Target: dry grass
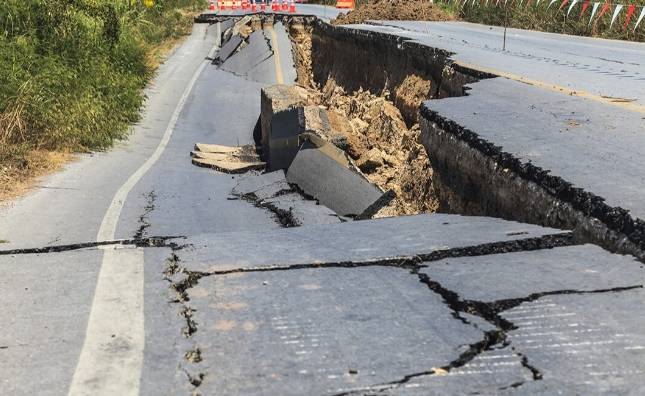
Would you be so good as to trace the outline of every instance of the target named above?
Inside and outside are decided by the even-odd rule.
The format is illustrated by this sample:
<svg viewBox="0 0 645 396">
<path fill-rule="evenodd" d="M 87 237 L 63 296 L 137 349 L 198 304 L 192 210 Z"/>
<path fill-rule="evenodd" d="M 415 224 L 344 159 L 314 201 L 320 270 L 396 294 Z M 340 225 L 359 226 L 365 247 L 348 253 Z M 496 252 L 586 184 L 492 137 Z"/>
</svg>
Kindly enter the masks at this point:
<svg viewBox="0 0 645 396">
<path fill-rule="evenodd" d="M 60 170 L 70 161 L 77 157 L 68 149 L 56 150 L 36 148 L 23 142 L 30 140 L 27 136 L 27 125 L 22 116 L 27 102 L 19 98 L 12 102 L 12 106 L 0 114 L 0 204 L 19 198 L 31 190 L 43 177 Z M 187 36 L 191 31 L 193 23 L 182 26 L 181 31 L 181 36 L 173 36 L 151 47 L 146 55 L 147 66 L 152 70 L 156 70 L 174 50 Z M 181 12 L 190 21 L 197 12 Z M 36 141 L 36 147 L 40 146 Z"/>
<path fill-rule="evenodd" d="M 12 200 L 19 197 L 32 189 L 37 182 L 45 176 L 61 169 L 71 160 L 76 157 L 72 154 L 58 151 L 36 150 L 31 150 L 24 154 L 20 164 L 10 164 L 0 167 L 0 202 Z"/>
</svg>

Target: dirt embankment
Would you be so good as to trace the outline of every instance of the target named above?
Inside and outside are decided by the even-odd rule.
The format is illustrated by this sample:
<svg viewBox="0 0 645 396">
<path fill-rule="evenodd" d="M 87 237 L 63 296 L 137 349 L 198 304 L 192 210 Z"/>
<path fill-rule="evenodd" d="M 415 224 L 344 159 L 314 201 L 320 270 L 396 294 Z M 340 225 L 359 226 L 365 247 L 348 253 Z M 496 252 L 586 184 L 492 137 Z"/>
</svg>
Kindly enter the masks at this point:
<svg viewBox="0 0 645 396">
<path fill-rule="evenodd" d="M 411 73 L 398 77 L 396 83 L 391 85 L 391 93 L 385 83 L 377 94 L 372 90 L 345 86 L 334 77 L 353 79 L 348 71 L 343 77 L 337 73 L 328 73 L 324 81 L 316 79 L 312 64 L 314 47 L 312 43 L 313 27 L 307 24 L 291 23 L 289 29 L 299 84 L 309 90 L 310 104 L 327 108 L 331 132 L 331 136 L 323 136 L 348 153 L 369 180 L 385 190 L 393 190 L 397 197 L 390 205 L 379 212 L 376 216 L 391 216 L 433 212 L 437 210 L 438 204 L 433 187 L 431 165 L 426 153 L 419 141 L 418 111 L 420 103 L 430 97 L 433 87 L 429 77 Z"/>
<path fill-rule="evenodd" d="M 370 20 L 406 20 L 441 21 L 454 20 L 453 16 L 447 13 L 427 0 L 378 0 L 359 5 L 355 10 L 343 15 L 332 21 L 333 25 L 354 24 L 363 23 Z"/>
<path fill-rule="evenodd" d="M 302 23 L 293 23 L 288 25 L 289 33 L 292 43 L 293 54 L 297 72 L 297 83 L 305 88 L 312 89 L 316 87 L 316 85 L 313 79 L 312 58 L 312 34 L 313 28 L 309 25 Z"/>
</svg>

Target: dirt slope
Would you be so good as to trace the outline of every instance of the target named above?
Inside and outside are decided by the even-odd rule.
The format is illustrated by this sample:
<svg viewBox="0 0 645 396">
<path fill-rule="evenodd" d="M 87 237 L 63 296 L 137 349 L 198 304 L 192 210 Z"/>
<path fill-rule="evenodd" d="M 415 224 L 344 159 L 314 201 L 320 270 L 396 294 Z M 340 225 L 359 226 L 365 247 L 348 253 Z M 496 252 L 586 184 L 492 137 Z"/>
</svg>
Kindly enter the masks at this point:
<svg viewBox="0 0 645 396">
<path fill-rule="evenodd" d="M 354 10 L 347 14 L 343 15 L 332 21 L 332 24 L 338 25 L 343 24 L 353 24 L 362 23 L 369 20 L 414 20 L 441 21 L 452 20 L 455 18 L 448 14 L 433 4 L 428 0 L 378 0 L 360 5 Z"/>
</svg>

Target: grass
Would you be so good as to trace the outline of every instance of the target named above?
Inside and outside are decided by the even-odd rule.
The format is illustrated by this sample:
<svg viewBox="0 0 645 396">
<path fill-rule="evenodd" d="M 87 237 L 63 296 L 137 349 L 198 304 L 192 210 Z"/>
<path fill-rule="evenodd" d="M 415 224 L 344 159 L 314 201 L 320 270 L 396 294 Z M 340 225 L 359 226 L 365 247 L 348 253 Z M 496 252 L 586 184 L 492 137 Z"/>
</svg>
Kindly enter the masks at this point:
<svg viewBox="0 0 645 396">
<path fill-rule="evenodd" d="M 131 124 L 139 119 L 140 109 L 144 100 L 143 89 L 152 76 L 163 55 L 179 37 L 191 31 L 192 13 L 205 8 L 205 0 L 158 0 L 153 7 L 147 8 L 136 0 L 3 0 L 0 5 L 0 200 L 21 189 L 21 185 L 34 176 L 59 167 L 62 159 L 70 157 L 68 153 L 107 149 L 117 139 L 125 137 Z"/>
<path fill-rule="evenodd" d="M 613 8 L 600 18 L 596 18 L 604 2 L 599 0 L 601 4 L 593 23 L 589 24 L 593 0 L 581 19 L 580 12 L 584 0 L 580 0 L 567 18 L 568 3 L 562 10 L 558 9 L 563 0 L 559 0 L 548 9 L 549 0 L 541 0 L 539 5 L 535 6 L 536 0 L 517 0 L 508 0 L 505 5 L 503 0 L 496 6 L 498 0 L 489 0 L 486 6 L 486 0 L 478 0 L 474 3 L 470 0 L 451 1 L 445 0 L 435 0 L 435 4 L 459 19 L 471 22 L 501 26 L 505 25 L 516 28 L 603 38 L 645 42 L 645 20 L 634 33 L 633 28 L 641 10 L 641 6 L 645 6 L 645 0 L 625 0 L 616 2 L 625 6 L 611 29 L 609 29 Z M 630 21 L 629 28 L 624 31 L 623 26 L 627 12 L 627 7 L 630 3 L 638 6 Z M 336 0 L 312 0 L 316 3 L 331 5 L 336 5 Z M 370 0 L 358 0 L 356 6 L 369 5 Z"/>
<path fill-rule="evenodd" d="M 525 0 L 520 6 L 519 1 L 509 0 L 505 7 L 502 0 L 499 6 L 494 6 L 497 0 L 490 0 L 488 6 L 474 5 L 468 0 L 468 5 L 461 4 L 441 5 L 447 7 L 454 13 L 458 14 L 461 19 L 471 22 L 510 27 L 566 34 L 633 41 L 645 42 L 645 24 L 643 21 L 634 33 L 633 29 L 641 9 L 639 7 L 634 14 L 626 31 L 623 27 L 627 12 L 627 5 L 633 4 L 638 7 L 645 5 L 645 0 L 641 0 L 618 2 L 626 5 L 625 6 L 610 29 L 613 7 L 600 18 L 597 17 L 602 7 L 602 1 L 593 22 L 589 24 L 593 3 L 592 1 L 582 17 L 580 17 L 583 1 L 579 1 L 567 17 L 567 13 L 570 2 L 560 10 L 560 0 L 547 9 L 550 0 L 541 0 L 539 5 L 535 6 L 536 0 L 529 1 Z"/>
</svg>

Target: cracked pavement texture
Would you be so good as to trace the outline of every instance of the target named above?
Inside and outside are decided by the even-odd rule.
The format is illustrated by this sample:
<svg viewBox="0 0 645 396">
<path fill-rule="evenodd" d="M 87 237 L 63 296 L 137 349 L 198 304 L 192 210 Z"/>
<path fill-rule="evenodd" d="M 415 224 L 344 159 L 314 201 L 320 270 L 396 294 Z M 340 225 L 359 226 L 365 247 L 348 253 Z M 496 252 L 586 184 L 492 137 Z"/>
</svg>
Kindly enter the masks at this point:
<svg viewBox="0 0 645 396">
<path fill-rule="evenodd" d="M 619 256 L 590 245 L 575 245 L 568 232 L 498 219 L 441 214 L 404 217 L 328 224 L 328 209 L 307 207 L 307 216 L 300 217 L 301 227 L 283 228 L 270 211 L 233 196 L 234 189 L 263 182 L 251 177 L 226 175 L 191 165 L 188 154 L 196 141 L 233 145 L 252 143 L 252 132 L 258 117 L 260 88 L 273 78 L 272 61 L 261 74 L 247 80 L 211 65 L 205 68 L 188 99 L 164 154 L 128 195 L 117 229 L 117 239 L 102 246 L 92 242 L 109 201 L 122 182 L 153 152 L 187 81 L 216 40 L 214 26 L 200 26 L 161 68 L 155 84 L 149 90 L 148 108 L 130 140 L 109 152 L 87 156 L 46 180 L 44 184 L 72 189 L 41 189 L 2 209 L 0 236 L 9 241 L 0 253 L 0 290 L 4 291 L 0 319 L 0 395 L 66 395 L 81 350 L 104 250 L 136 246 L 143 250 L 145 341 L 139 393 L 144 395 L 225 394 L 375 394 L 412 395 L 476 393 L 485 394 L 642 394 L 645 387 L 645 337 L 642 329 L 643 267 L 629 256 Z M 262 196 L 288 208 L 296 197 L 268 188 Z M 282 59 L 290 59 L 288 43 L 281 43 Z M 276 35 L 285 41 L 284 31 L 276 26 Z M 81 243 L 58 248 L 48 246 Z"/>
</svg>

